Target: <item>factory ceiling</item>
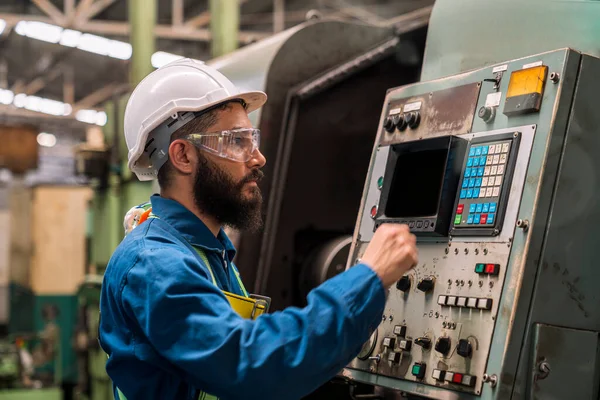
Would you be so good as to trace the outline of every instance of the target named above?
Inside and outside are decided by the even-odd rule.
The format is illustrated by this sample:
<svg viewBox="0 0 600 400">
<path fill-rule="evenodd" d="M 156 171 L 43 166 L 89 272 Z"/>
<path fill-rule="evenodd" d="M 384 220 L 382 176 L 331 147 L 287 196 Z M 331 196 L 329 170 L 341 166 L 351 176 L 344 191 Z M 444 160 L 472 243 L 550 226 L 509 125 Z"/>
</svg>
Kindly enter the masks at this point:
<svg viewBox="0 0 600 400">
<path fill-rule="evenodd" d="M 103 125 L 106 119 L 100 108 L 102 103 L 113 96 L 128 90 L 128 72 L 131 53 L 128 36 L 128 0 L 2 0 L 0 6 L 0 121 L 44 121 L 41 123 L 84 128 L 89 124 Z M 241 0 L 239 44 L 243 46 L 305 21 L 308 12 L 315 9 L 323 16 L 381 24 L 387 23 L 392 18 L 431 6 L 434 0 Z M 157 65 L 165 62 L 165 57 L 171 54 L 205 60 L 210 59 L 210 14 L 207 0 L 158 0 L 158 20 L 155 30 L 157 55 L 153 62 Z M 282 3 L 284 12 L 275 12 Z"/>
</svg>

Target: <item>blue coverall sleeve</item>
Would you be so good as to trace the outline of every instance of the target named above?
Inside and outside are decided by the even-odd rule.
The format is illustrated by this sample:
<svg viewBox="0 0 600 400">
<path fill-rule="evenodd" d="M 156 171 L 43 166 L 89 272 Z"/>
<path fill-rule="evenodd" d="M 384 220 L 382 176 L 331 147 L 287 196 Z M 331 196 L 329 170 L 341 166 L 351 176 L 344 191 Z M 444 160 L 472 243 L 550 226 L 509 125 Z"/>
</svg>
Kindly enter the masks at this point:
<svg viewBox="0 0 600 400">
<path fill-rule="evenodd" d="M 170 248 L 144 249 L 129 272 L 121 296 L 125 312 L 135 320 L 158 354 L 184 373 L 190 384 L 222 399 L 298 399 L 314 390 L 334 376 L 357 355 L 362 345 L 380 322 L 385 304 L 385 291 L 378 276 L 366 265 L 358 265 L 324 283 L 309 294 L 307 307 L 301 308 L 288 308 L 283 311 L 261 316 L 254 321 L 243 319 L 233 311 L 224 295 L 211 281 L 206 269 L 190 254 Z"/>
</svg>

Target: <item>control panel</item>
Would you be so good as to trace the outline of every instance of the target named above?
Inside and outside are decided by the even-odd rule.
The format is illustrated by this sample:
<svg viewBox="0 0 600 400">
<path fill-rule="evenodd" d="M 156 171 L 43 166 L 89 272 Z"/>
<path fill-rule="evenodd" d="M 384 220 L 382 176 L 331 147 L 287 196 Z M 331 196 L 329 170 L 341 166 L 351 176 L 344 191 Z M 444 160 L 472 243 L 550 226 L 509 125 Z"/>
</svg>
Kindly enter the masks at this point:
<svg viewBox="0 0 600 400">
<path fill-rule="evenodd" d="M 420 263 L 390 288 L 381 324 L 347 368 L 374 377 L 365 380 L 381 385 L 381 377 L 390 378 L 384 382 L 397 389 L 415 393 L 426 393 L 433 398 L 462 398 L 444 396 L 449 391 L 467 396 L 481 396 L 486 382 L 493 380 L 488 373 L 488 363 L 506 284 L 522 198 L 538 128 L 534 115 L 544 107 L 543 98 L 547 66 L 531 65 L 478 70 L 470 80 L 465 75 L 452 87 L 435 90 L 437 83 L 421 84 L 389 91 L 375 145 L 350 253 L 349 267 L 359 262 L 377 228 L 386 223 L 406 224 L 417 237 Z M 528 97 L 528 86 L 533 86 L 536 101 L 518 103 L 512 94 Z M 512 87 L 533 78 L 536 84 L 523 83 L 521 88 Z M 519 79 L 502 79 L 514 73 Z M 508 106 L 503 112 L 502 98 Z"/>
</svg>

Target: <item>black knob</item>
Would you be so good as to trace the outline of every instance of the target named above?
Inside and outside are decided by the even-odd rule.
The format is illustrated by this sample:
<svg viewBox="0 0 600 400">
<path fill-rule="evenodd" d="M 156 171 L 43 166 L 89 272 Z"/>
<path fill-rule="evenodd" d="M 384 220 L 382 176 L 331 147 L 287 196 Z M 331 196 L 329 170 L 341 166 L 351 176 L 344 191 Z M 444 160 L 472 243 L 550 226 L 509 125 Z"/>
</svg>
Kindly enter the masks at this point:
<svg viewBox="0 0 600 400">
<path fill-rule="evenodd" d="M 426 279 L 422 279 L 418 284 L 417 287 L 420 291 L 427 292 L 431 291 L 432 290 L 434 286 L 434 282 L 432 278 L 424 278 Z"/>
<path fill-rule="evenodd" d="M 449 352 L 451 345 L 451 343 L 450 338 L 446 337 L 440 337 L 437 341 L 435 346 L 435 350 L 440 353 L 444 355 L 445 355 Z"/>
<path fill-rule="evenodd" d="M 405 118 L 408 125 L 411 129 L 414 129 L 418 127 L 420 122 L 420 113 L 418 112 L 409 112 L 411 113 L 407 114 Z"/>
<path fill-rule="evenodd" d="M 457 353 L 461 356 L 467 358 L 471 357 L 472 353 L 472 345 L 465 339 L 460 339 L 457 348 Z"/>
<path fill-rule="evenodd" d="M 414 342 L 415 344 L 420 346 L 425 349 L 429 349 L 431 346 L 431 341 L 429 338 L 425 337 L 421 337 L 414 340 Z"/>
<path fill-rule="evenodd" d="M 401 115 L 400 117 L 399 115 L 397 122 L 396 121 L 396 126 L 398 130 L 403 131 L 405 130 L 408 124 L 406 120 L 405 115 Z"/>
<path fill-rule="evenodd" d="M 395 129 L 395 124 L 392 118 L 391 117 L 387 117 L 384 123 L 384 127 L 387 132 L 392 133 Z"/>
<path fill-rule="evenodd" d="M 397 289 L 402 291 L 405 292 L 409 290 L 411 286 L 411 282 L 409 276 L 404 276 L 397 282 L 396 287 Z"/>
</svg>

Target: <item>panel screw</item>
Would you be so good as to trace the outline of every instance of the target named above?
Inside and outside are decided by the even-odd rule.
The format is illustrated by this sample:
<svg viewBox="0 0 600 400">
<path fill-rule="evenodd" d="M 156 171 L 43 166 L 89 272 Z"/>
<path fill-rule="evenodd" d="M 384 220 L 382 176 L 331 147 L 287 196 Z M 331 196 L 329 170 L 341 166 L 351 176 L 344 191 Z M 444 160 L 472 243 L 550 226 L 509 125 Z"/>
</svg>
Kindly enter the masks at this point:
<svg viewBox="0 0 600 400">
<path fill-rule="evenodd" d="M 522 229 L 523 231 L 527 231 L 529 227 L 529 221 L 525 219 L 519 219 L 516 224 L 517 227 Z"/>
<path fill-rule="evenodd" d="M 388 319 L 390 320 L 388 321 L 393 321 L 393 317 L 391 314 Z"/>
<path fill-rule="evenodd" d="M 560 74 L 556 72 L 552 72 L 549 76 L 549 79 L 555 84 L 559 82 L 560 78 Z"/>
<path fill-rule="evenodd" d="M 492 388 L 494 388 L 497 384 L 497 377 L 494 373 L 494 375 L 488 375 L 487 373 L 483 375 L 483 382 L 485 383 L 489 383 Z"/>
</svg>

